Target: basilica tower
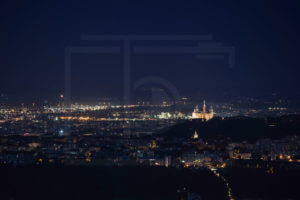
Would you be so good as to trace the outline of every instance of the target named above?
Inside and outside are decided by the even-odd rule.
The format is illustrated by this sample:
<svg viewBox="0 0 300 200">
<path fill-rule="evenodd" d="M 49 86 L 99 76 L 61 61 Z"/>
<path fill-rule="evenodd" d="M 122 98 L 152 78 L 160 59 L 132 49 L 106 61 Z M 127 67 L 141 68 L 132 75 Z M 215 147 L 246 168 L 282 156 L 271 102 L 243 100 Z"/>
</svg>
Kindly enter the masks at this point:
<svg viewBox="0 0 300 200">
<path fill-rule="evenodd" d="M 203 103 L 203 108 L 202 112 L 199 112 L 198 106 L 196 106 L 193 113 L 192 114 L 192 118 L 197 119 L 202 119 L 207 121 L 208 120 L 212 119 L 214 114 L 213 112 L 213 108 L 211 106 L 208 113 L 207 111 L 206 113 L 206 106 L 205 99 Z"/>
</svg>

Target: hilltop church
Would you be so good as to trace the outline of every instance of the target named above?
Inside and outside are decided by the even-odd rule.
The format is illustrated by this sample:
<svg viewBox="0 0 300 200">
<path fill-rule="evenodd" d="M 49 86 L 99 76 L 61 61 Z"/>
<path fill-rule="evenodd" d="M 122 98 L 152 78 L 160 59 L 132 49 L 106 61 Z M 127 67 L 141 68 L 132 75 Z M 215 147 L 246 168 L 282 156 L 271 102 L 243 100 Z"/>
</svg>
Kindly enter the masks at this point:
<svg viewBox="0 0 300 200">
<path fill-rule="evenodd" d="M 208 120 L 212 119 L 214 114 L 213 113 L 213 109 L 211 106 L 208 113 L 206 111 L 206 106 L 205 101 L 204 99 L 203 107 L 203 111 L 201 112 L 199 112 L 198 106 L 196 106 L 193 113 L 192 114 L 192 118 L 195 119 L 202 119 L 207 121 Z"/>
</svg>

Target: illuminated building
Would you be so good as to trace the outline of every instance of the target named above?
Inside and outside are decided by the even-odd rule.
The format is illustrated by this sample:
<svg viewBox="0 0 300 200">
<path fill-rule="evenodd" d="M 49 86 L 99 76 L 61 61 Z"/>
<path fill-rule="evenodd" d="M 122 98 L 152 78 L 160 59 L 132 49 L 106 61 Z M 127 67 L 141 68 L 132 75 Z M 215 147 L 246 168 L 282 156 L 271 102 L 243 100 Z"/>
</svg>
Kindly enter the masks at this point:
<svg viewBox="0 0 300 200">
<path fill-rule="evenodd" d="M 156 147 L 157 149 L 157 144 L 155 140 L 154 139 L 151 146 L 153 146 L 151 147 L 155 149 Z"/>
<path fill-rule="evenodd" d="M 206 106 L 205 101 L 204 99 L 203 107 L 203 111 L 201 112 L 199 112 L 198 106 L 196 106 L 193 113 L 192 114 L 192 118 L 195 119 L 201 119 L 208 120 L 212 119 L 214 114 L 213 115 L 213 111 L 212 106 L 207 114 L 206 110 Z"/>
<path fill-rule="evenodd" d="M 165 156 L 165 167 L 169 167 L 171 164 L 171 156 Z"/>
<path fill-rule="evenodd" d="M 199 136 L 198 135 L 197 131 L 195 130 L 193 137 L 193 139 L 198 139 Z"/>
</svg>

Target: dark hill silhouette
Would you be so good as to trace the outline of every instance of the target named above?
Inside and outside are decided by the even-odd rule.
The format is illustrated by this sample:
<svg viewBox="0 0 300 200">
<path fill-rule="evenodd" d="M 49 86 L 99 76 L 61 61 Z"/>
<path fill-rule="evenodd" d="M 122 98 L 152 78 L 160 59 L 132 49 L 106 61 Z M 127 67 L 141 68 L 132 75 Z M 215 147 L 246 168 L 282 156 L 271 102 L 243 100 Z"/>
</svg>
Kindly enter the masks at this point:
<svg viewBox="0 0 300 200">
<path fill-rule="evenodd" d="M 205 169 L 194 170 L 169 168 L 131 167 L 107 167 L 85 166 L 54 166 L 50 167 L 44 166 L 39 167 L 35 166 L 29 166 L 17 168 L 0 168 L 1 179 L 0 183 L 0 199 L 2 200 L 44 199 L 80 200 L 84 199 L 89 200 L 97 200 L 101 199 L 106 200 L 126 199 L 137 200 L 150 200 L 155 199 L 160 200 L 174 200 L 178 199 L 178 194 L 177 190 L 185 187 L 190 192 L 198 194 L 204 199 L 210 200 L 219 199 L 221 200 L 226 199 L 226 189 L 223 182 L 219 179 L 211 172 Z"/>
<path fill-rule="evenodd" d="M 163 130 L 157 133 L 166 138 L 166 139 L 170 139 L 184 137 L 191 137 L 196 129 L 199 136 L 207 138 L 220 137 L 229 137 L 235 141 L 246 140 L 253 140 L 261 138 L 270 138 L 275 139 L 287 136 L 294 135 L 300 135 L 300 115 L 288 115 L 274 118 L 259 118 L 237 117 L 231 117 L 223 119 L 218 117 L 212 119 L 206 122 L 196 119 L 183 122 Z"/>
</svg>

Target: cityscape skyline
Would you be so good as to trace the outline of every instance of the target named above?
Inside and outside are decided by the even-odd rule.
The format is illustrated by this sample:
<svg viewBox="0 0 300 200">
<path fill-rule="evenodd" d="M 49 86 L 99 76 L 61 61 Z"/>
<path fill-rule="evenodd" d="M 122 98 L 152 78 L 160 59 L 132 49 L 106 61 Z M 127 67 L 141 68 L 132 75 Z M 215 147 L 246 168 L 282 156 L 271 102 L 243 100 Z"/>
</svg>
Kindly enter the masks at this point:
<svg viewBox="0 0 300 200">
<path fill-rule="evenodd" d="M 144 200 L 227 200 L 299 199 L 300 159 L 300 98 L 299 37 L 300 1 L 263 1 L 259 0 L 241 1 L 211 0 L 134 1 L 114 0 L 86 1 L 75 0 L 29 1 L 8 0 L 0 3 L 0 200 L 38 199 L 87 200 L 99 199 L 112 200 L 121 199 Z"/>
</svg>

